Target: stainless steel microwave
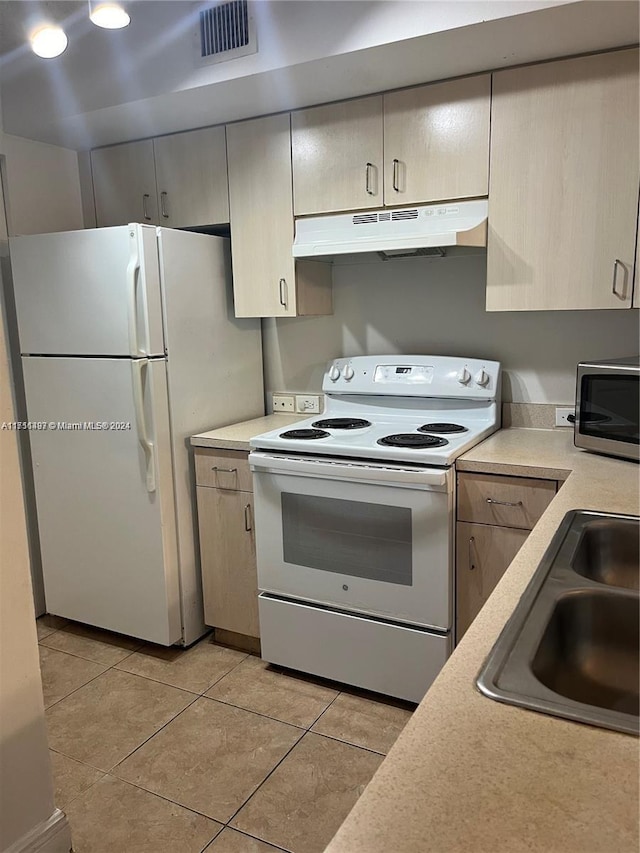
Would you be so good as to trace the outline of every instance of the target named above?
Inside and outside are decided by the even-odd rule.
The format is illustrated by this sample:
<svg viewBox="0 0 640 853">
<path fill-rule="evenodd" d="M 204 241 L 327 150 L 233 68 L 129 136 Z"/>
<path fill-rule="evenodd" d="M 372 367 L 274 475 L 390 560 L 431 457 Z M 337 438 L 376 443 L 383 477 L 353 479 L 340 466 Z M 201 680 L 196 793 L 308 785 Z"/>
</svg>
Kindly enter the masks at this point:
<svg viewBox="0 0 640 853">
<path fill-rule="evenodd" d="M 574 427 L 574 442 L 576 446 L 595 452 L 636 461 L 640 460 L 640 357 L 635 356 L 607 361 L 584 362 L 579 364 L 577 371 L 576 408 Z"/>
</svg>

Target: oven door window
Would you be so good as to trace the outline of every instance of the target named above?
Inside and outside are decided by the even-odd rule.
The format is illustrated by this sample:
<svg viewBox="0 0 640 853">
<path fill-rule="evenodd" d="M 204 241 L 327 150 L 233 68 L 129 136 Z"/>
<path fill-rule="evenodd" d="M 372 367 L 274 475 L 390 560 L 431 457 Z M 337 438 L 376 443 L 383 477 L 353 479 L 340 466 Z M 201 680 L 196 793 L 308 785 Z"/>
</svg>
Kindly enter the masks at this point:
<svg viewBox="0 0 640 853">
<path fill-rule="evenodd" d="M 283 492 L 281 498 L 284 562 L 328 572 L 408 586 L 412 584 L 411 508 Z"/>
<path fill-rule="evenodd" d="M 639 391 L 640 381 L 637 376 L 617 376 L 593 374 L 588 374 L 582 377 L 580 398 L 581 402 L 579 414 L 579 429 L 582 434 L 600 438 L 637 444 L 639 440 L 638 427 L 638 414 L 640 403 Z"/>
</svg>

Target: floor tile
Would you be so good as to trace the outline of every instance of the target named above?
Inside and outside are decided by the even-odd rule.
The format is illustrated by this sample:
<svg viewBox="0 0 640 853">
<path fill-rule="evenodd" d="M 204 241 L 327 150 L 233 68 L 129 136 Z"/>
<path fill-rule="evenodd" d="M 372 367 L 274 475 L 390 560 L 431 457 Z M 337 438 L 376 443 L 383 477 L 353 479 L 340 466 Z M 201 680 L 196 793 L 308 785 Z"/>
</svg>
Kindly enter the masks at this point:
<svg viewBox="0 0 640 853">
<path fill-rule="evenodd" d="M 108 770 L 124 758 L 194 700 L 193 694 L 130 674 L 111 669 L 51 708 L 46 714 L 49 736 L 49 744 L 54 750 L 103 770 Z"/>
<path fill-rule="evenodd" d="M 36 623 L 38 638 L 40 640 L 63 627 L 68 623 L 68 620 L 52 615 L 46 614 L 37 618 Z"/>
<path fill-rule="evenodd" d="M 280 853 L 281 849 L 241 833 L 230 828 L 225 828 L 206 849 L 203 853 Z"/>
<path fill-rule="evenodd" d="M 74 853 L 199 853 L 220 830 L 222 826 L 207 818 L 106 775 L 85 793 L 73 801 L 66 810 L 71 829 Z"/>
<path fill-rule="evenodd" d="M 148 645 L 119 664 L 116 668 L 197 693 L 202 693 L 246 658 L 246 654 L 214 644 L 210 638 L 206 638 L 190 649 L 166 648 Z"/>
<path fill-rule="evenodd" d="M 382 756 L 353 746 L 308 732 L 233 820 L 232 826 L 296 853 L 321 853 L 342 823 L 382 761 Z"/>
<path fill-rule="evenodd" d="M 341 693 L 315 724 L 312 731 L 327 735 L 352 744 L 386 754 L 389 750 L 410 718 L 412 711 L 400 706 L 375 699 L 346 693 Z"/>
<path fill-rule="evenodd" d="M 110 666 L 117 664 L 143 645 L 140 641 L 127 637 L 76 623 L 69 623 L 65 627 L 46 637 L 40 642 L 44 646 L 72 654 L 92 661 Z"/>
<path fill-rule="evenodd" d="M 339 691 L 314 683 L 310 680 L 274 669 L 259 658 L 251 656 L 207 691 L 206 696 L 289 723 L 304 727 L 310 726 L 336 697 Z"/>
<path fill-rule="evenodd" d="M 205 698 L 201 698 L 121 764 L 112 771 L 114 775 L 222 822 L 228 821 L 300 737 L 301 731 L 295 727 Z"/>
<path fill-rule="evenodd" d="M 104 672 L 107 667 L 76 657 L 40 646 L 39 650 L 43 692 L 45 708 L 48 708 L 74 691 Z"/>
<path fill-rule="evenodd" d="M 76 761 L 68 757 L 50 750 L 54 787 L 54 802 L 57 807 L 64 810 L 73 799 L 90 787 L 103 777 L 103 772 Z"/>
</svg>

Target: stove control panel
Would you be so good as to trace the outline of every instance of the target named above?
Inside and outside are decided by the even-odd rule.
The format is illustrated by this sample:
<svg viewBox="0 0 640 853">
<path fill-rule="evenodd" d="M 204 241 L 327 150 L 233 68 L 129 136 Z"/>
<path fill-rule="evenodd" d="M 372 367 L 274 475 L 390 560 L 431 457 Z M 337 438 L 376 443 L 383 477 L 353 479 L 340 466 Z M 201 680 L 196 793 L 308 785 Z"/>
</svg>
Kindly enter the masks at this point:
<svg viewBox="0 0 640 853">
<path fill-rule="evenodd" d="M 500 362 L 441 356 L 407 356 L 389 355 L 385 356 L 359 356 L 336 359 L 327 366 L 323 383 L 323 390 L 333 394 L 357 394 L 476 399 L 481 400 L 494 400 L 500 397 Z"/>
</svg>

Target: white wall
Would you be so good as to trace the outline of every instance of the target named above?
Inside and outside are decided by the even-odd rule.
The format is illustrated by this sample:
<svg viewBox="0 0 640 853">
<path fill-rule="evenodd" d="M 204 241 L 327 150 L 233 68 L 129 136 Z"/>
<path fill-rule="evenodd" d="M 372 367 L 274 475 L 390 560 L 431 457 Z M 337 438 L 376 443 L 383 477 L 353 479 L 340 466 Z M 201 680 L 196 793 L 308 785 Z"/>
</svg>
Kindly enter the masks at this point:
<svg viewBox="0 0 640 853">
<path fill-rule="evenodd" d="M 637 310 L 487 313 L 484 309 L 486 272 L 486 253 L 475 250 L 456 250 L 465 253 L 441 259 L 423 258 L 336 264 L 333 271 L 335 313 L 331 317 L 263 320 L 266 390 L 319 391 L 325 362 L 337 356 L 397 353 L 449 354 L 501 360 L 504 370 L 503 397 L 506 401 L 569 403 L 573 402 L 576 363 L 585 359 L 638 353 L 638 314 Z"/>
<path fill-rule="evenodd" d="M 41 233 L 84 228 L 77 153 L 71 150 L 6 134 L 0 132 L 0 154 L 6 155 L 7 191 L 7 205 L 10 235 Z"/>
<path fill-rule="evenodd" d="M 0 616 L 0 850 L 5 850 L 51 823 L 59 828 L 46 850 L 69 850 L 70 841 L 65 819 L 54 807 L 52 778 L 47 740 L 31 584 L 21 475 L 16 431 L 0 430 Z M 2 268 L 8 254 L 0 184 L 0 326 L 0 421 L 15 421 L 12 387 L 5 336 L 5 314 L 2 296 Z"/>
</svg>

